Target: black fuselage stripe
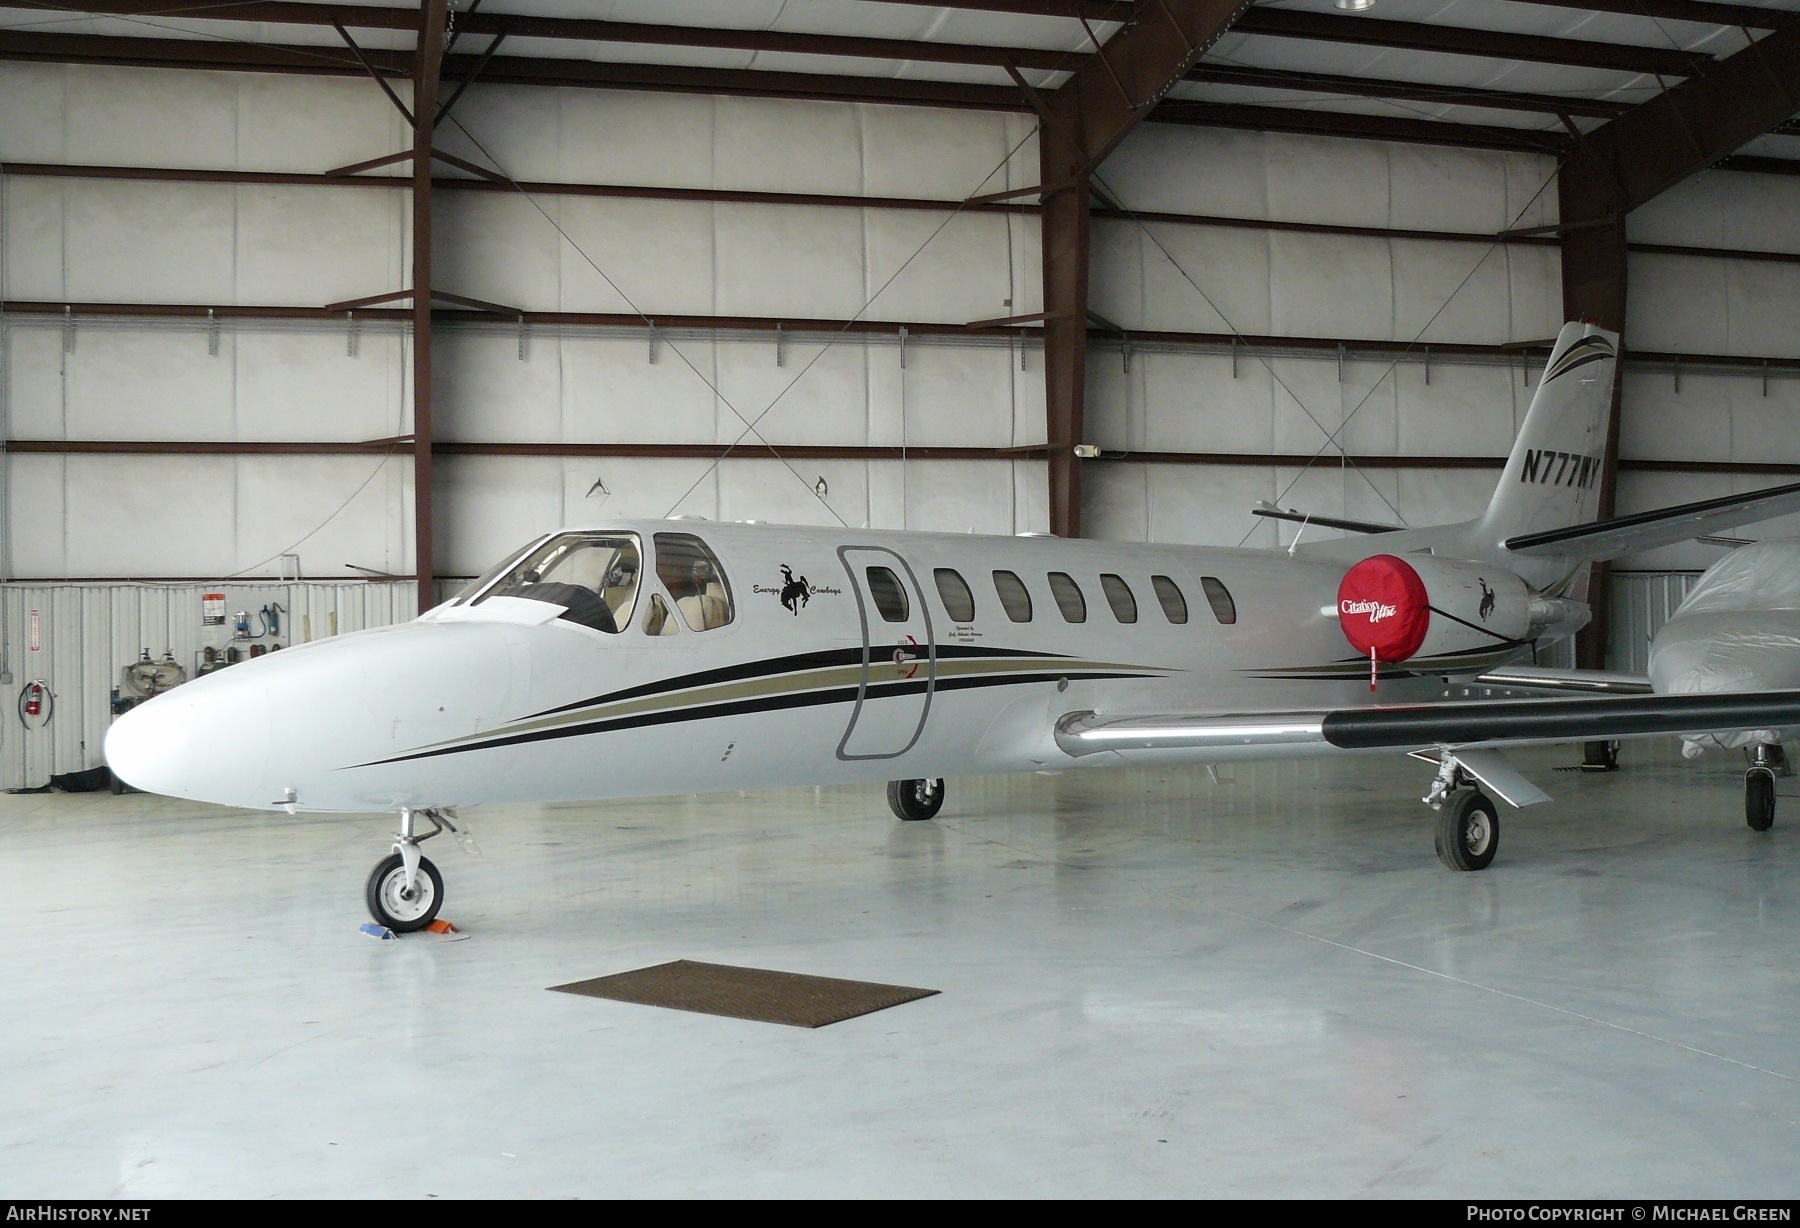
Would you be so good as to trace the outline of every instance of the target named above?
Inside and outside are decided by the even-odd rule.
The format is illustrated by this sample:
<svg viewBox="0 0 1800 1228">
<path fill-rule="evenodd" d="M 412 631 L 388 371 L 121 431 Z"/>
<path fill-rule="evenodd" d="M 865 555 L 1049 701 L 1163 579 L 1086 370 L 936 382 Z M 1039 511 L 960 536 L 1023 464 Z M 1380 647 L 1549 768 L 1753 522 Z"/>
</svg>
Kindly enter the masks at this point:
<svg viewBox="0 0 1800 1228">
<path fill-rule="evenodd" d="M 674 691 L 747 680 L 777 674 L 837 667 L 862 667 L 865 649 L 858 647 L 823 650 L 755 661 L 672 677 L 568 703 L 528 715 L 522 719 L 534 719 L 592 706 L 654 696 Z M 937 660 L 995 658 L 1064 657 L 1060 654 L 1017 649 L 939 644 L 934 652 Z"/>
<path fill-rule="evenodd" d="M 556 728 L 494 738 L 485 742 L 420 751 L 356 766 L 371 767 L 598 733 L 855 701 L 860 688 L 852 686 L 779 695 L 584 722 Z M 1156 677 L 1147 674 L 1112 672 L 1052 672 L 996 677 L 940 680 L 933 689 L 938 692 L 995 686 L 1050 682 L 1063 679 L 1088 680 Z M 869 686 L 866 698 L 886 698 L 924 692 L 929 682 L 923 679 Z"/>
</svg>

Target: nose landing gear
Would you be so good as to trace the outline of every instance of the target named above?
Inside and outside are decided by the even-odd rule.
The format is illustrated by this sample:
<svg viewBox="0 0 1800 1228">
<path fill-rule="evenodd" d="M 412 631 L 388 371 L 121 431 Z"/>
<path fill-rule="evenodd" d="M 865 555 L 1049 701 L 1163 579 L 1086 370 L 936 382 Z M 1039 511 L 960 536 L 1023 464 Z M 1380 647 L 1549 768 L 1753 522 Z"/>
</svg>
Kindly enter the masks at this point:
<svg viewBox="0 0 1800 1228">
<path fill-rule="evenodd" d="M 435 865 L 421 855 L 419 846 L 423 841 L 448 830 L 454 833 L 458 830 L 443 811 L 405 808 L 400 811 L 401 831 L 397 833 L 393 853 L 379 861 L 368 878 L 364 897 L 373 920 L 397 933 L 414 932 L 428 927 L 438 914 L 444 895 L 443 879 Z M 416 819 L 422 815 L 434 829 L 422 835 L 416 835 Z"/>
</svg>

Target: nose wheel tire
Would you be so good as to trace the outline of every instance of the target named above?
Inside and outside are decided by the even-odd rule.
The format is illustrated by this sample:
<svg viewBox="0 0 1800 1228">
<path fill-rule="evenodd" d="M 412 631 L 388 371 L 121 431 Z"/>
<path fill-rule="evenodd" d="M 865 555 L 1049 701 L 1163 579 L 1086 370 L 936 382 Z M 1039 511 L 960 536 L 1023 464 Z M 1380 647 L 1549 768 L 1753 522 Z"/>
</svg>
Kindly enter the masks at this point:
<svg viewBox="0 0 1800 1228">
<path fill-rule="evenodd" d="M 442 878 L 434 864 L 428 859 L 420 858 L 415 890 L 407 892 L 405 863 L 399 853 L 393 853 L 376 864 L 368 879 L 365 896 L 369 912 L 376 922 L 398 933 L 414 932 L 426 928 L 437 916 L 444 894 Z"/>
<path fill-rule="evenodd" d="M 947 791 L 943 778 L 893 781 L 888 783 L 887 800 L 892 812 L 902 821 L 921 821 L 933 819 L 942 807 Z"/>
<path fill-rule="evenodd" d="M 1746 773 L 1745 788 L 1746 821 L 1751 830 L 1766 831 L 1772 827 L 1775 819 L 1776 799 L 1774 773 L 1768 768 L 1753 768 Z"/>
<path fill-rule="evenodd" d="M 1497 811 L 1492 801 L 1477 789 L 1461 789 L 1452 794 L 1438 811 L 1435 838 L 1436 852 L 1442 862 L 1452 870 L 1473 871 L 1484 869 L 1491 863 L 1497 851 L 1499 836 Z"/>
</svg>

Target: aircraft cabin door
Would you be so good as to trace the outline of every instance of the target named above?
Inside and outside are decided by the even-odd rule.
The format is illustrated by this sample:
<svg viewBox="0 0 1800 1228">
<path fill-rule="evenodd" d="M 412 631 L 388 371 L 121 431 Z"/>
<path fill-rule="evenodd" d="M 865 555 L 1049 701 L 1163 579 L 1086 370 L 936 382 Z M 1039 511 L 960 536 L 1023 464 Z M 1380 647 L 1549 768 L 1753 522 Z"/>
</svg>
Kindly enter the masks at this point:
<svg viewBox="0 0 1800 1228">
<path fill-rule="evenodd" d="M 883 548 L 846 546 L 838 552 L 848 572 L 861 619 L 863 650 L 858 695 L 845 733 L 836 752 L 839 759 L 852 760 L 893 758 L 907 751 L 918 741 L 929 713 L 935 680 L 936 659 L 931 620 L 924 594 L 911 568 L 898 554 Z"/>
</svg>

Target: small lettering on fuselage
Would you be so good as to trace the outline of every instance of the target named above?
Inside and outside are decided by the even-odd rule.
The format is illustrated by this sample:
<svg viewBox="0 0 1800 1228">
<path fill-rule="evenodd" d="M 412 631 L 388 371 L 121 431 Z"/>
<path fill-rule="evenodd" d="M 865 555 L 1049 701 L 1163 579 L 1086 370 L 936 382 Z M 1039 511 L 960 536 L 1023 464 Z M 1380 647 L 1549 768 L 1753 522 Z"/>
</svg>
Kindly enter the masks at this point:
<svg viewBox="0 0 1800 1228">
<path fill-rule="evenodd" d="M 1601 458 L 1544 449 L 1526 449 L 1523 454 L 1520 480 L 1524 483 L 1558 485 L 1585 489 L 1597 483 L 1601 467 Z"/>
</svg>

